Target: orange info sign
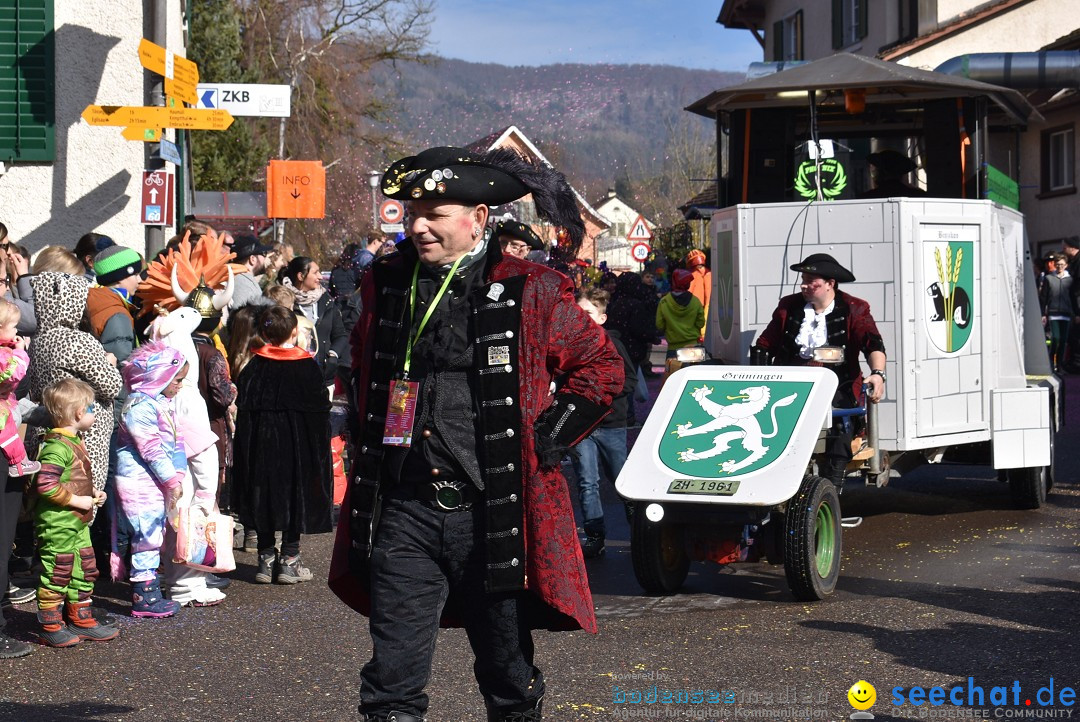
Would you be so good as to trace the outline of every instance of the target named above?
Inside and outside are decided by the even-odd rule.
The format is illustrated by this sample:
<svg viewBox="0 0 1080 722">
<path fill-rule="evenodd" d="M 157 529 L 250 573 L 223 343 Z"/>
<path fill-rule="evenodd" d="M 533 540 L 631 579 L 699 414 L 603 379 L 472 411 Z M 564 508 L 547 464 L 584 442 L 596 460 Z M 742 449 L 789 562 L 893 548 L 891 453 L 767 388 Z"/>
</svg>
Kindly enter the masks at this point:
<svg viewBox="0 0 1080 722">
<path fill-rule="evenodd" d="M 267 172 L 267 215 L 271 218 L 324 218 L 326 182 L 325 170 L 321 161 L 297 161 L 271 160 Z"/>
</svg>

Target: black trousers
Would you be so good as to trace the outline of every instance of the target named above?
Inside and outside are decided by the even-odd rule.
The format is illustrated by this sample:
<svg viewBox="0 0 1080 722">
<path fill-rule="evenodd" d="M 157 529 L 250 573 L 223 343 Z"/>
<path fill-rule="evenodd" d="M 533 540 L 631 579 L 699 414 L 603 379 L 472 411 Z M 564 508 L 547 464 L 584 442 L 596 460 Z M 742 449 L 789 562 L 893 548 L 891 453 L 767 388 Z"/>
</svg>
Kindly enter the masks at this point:
<svg viewBox="0 0 1080 722">
<path fill-rule="evenodd" d="M 6 464 L 0 464 L 0 596 L 7 593 L 9 581 L 9 574 L 8 567 L 10 558 L 23 496 L 23 479 L 19 477 L 9 477 Z M 0 606 L 0 628 L 5 622 L 2 606 Z"/>
<path fill-rule="evenodd" d="M 825 452 L 822 467 L 818 470 L 821 476 L 828 479 L 838 486 L 842 487 L 847 465 L 853 457 L 851 446 L 859 419 L 839 417 L 833 420 L 833 424 L 826 435 L 826 441 Z"/>
<path fill-rule="evenodd" d="M 544 685 L 540 670 L 533 665 L 534 644 L 526 618 L 530 605 L 540 603 L 527 592 L 490 594 L 484 591 L 485 564 L 482 504 L 469 511 L 443 512 L 432 508 L 422 501 L 385 499 L 372 553 L 370 631 L 373 643 L 373 657 L 362 670 L 360 713 L 378 716 L 397 711 L 423 717 L 430 701 L 424 690 L 429 681 L 440 616 L 449 599 L 456 604 L 450 611 L 461 617 L 475 657 L 474 674 L 484 698 L 495 707 L 512 707 L 531 702 L 543 695 Z"/>
</svg>

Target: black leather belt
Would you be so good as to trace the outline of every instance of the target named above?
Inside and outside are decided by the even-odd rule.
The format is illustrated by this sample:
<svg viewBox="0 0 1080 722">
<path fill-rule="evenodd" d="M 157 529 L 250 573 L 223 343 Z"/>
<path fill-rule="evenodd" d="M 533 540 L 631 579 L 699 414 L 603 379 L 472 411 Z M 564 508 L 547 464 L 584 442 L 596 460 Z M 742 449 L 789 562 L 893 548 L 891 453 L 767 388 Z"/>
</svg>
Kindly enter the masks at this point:
<svg viewBox="0 0 1080 722">
<path fill-rule="evenodd" d="M 478 492 L 472 485 L 466 482 L 440 479 L 428 482 L 421 482 L 413 485 L 413 498 L 426 502 L 440 511 L 468 511 L 477 500 Z"/>
</svg>

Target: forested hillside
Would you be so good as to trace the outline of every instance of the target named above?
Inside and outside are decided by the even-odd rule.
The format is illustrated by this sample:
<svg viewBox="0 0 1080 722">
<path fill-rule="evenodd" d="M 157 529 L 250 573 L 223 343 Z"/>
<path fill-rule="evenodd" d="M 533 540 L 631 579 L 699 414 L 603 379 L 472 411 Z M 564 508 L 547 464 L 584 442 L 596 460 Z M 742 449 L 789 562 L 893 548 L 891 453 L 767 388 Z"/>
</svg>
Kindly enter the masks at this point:
<svg viewBox="0 0 1080 722">
<path fill-rule="evenodd" d="M 651 65 L 586 65 L 564 64 L 536 67 L 514 67 L 435 58 L 430 64 L 405 63 L 378 73 L 388 99 L 400 101 L 393 130 L 407 145 L 418 148 L 439 144 L 464 145 L 511 124 L 517 125 L 592 201 L 623 176 L 632 179 L 663 173 L 667 145 L 673 129 L 699 131 L 706 140 L 713 135 L 712 125 L 682 110 L 691 102 L 719 88 L 742 80 L 738 74 Z"/>
</svg>

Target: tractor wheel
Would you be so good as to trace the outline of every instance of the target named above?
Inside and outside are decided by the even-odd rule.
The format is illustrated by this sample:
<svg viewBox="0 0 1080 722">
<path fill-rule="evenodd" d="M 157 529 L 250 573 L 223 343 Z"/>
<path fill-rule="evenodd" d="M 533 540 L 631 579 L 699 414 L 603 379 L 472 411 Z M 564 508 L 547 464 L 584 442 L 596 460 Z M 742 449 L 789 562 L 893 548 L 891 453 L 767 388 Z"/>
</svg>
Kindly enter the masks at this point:
<svg viewBox="0 0 1080 722">
<path fill-rule="evenodd" d="M 1029 467 L 1027 468 L 1008 469 L 1007 474 L 1010 491 L 1014 505 L 1019 509 L 1036 509 L 1042 506 L 1046 501 L 1050 475 L 1049 467 Z"/>
<path fill-rule="evenodd" d="M 631 554 L 634 573 L 639 583 L 646 592 L 653 594 L 673 594 L 681 587 L 687 576 L 690 561 L 685 549 L 682 528 L 665 520 L 655 523 L 646 518 L 644 503 L 637 503 L 632 515 L 631 534 Z"/>
<path fill-rule="evenodd" d="M 793 499 L 789 502 L 785 516 L 785 570 L 789 586 L 796 599 L 803 601 L 821 600 L 833 592 L 839 576 L 842 541 L 840 503 L 834 484 L 829 480 L 816 476 L 807 476 Z"/>
</svg>

